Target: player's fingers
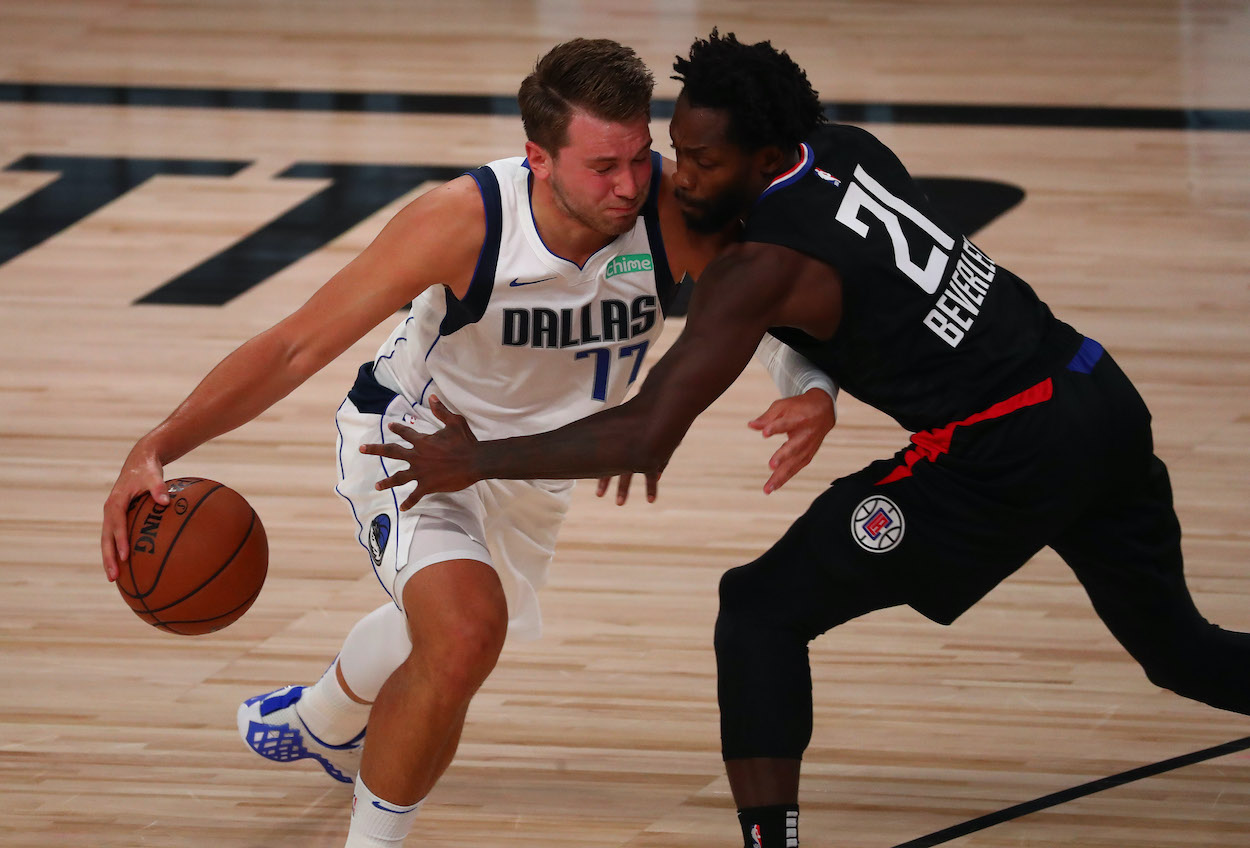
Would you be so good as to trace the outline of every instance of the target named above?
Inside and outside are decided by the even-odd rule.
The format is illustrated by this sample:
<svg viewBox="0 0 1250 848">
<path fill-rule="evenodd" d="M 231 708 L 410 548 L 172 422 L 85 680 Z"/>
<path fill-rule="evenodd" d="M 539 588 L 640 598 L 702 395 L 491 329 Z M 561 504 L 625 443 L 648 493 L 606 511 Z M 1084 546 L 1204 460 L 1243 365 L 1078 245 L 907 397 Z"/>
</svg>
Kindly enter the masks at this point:
<svg viewBox="0 0 1250 848">
<path fill-rule="evenodd" d="M 803 416 L 788 412 L 782 412 L 772 418 L 762 430 L 762 434 L 766 437 L 781 433 L 790 433 L 804 424 L 806 420 Z"/>
<path fill-rule="evenodd" d="M 169 505 L 171 498 L 166 482 L 158 476 L 157 480 L 149 484 L 148 492 L 155 501 L 162 505 Z"/>
<path fill-rule="evenodd" d="M 387 426 L 390 430 L 410 444 L 415 445 L 419 439 L 423 438 L 425 434 L 420 433 L 411 427 L 400 422 L 392 422 Z"/>
<path fill-rule="evenodd" d="M 430 493 L 423 485 L 418 484 L 410 495 L 404 500 L 400 506 L 401 511 L 407 511 L 417 504 L 420 500 Z"/>
<path fill-rule="evenodd" d="M 604 497 L 612 478 L 611 476 L 606 476 L 598 479 L 596 490 L 596 497 Z"/>
<path fill-rule="evenodd" d="M 382 444 L 365 444 L 359 446 L 359 451 L 364 454 L 377 456 L 399 460 L 408 460 L 407 452 L 412 449 L 393 443 L 384 443 Z"/>
<path fill-rule="evenodd" d="M 116 545 L 115 534 L 106 523 L 102 531 L 101 543 L 102 557 L 106 577 L 111 582 L 116 580 L 119 568 L 118 563 L 118 550 Z"/>
<path fill-rule="evenodd" d="M 791 437 L 777 449 L 770 460 L 769 467 L 775 470 L 784 466 L 791 466 L 794 473 L 809 463 L 814 456 L 819 444 L 810 444 L 809 440 L 795 437 Z"/>
<path fill-rule="evenodd" d="M 410 470 L 406 469 L 395 474 L 380 480 L 375 484 L 375 489 L 380 491 L 401 486 L 416 478 Z"/>
<path fill-rule="evenodd" d="M 116 559 L 113 566 L 110 579 L 114 580 L 118 577 L 121 564 L 126 562 L 129 558 L 129 541 L 127 531 L 122 527 L 118 527 L 113 534 L 113 541 L 116 554 Z"/>
<path fill-rule="evenodd" d="M 770 493 L 781 487 L 801 470 L 808 465 L 814 454 L 811 450 L 791 450 L 784 452 L 780 449 L 769 462 L 772 473 L 765 486 L 765 492 Z"/>
<path fill-rule="evenodd" d="M 748 426 L 757 430 L 762 430 L 778 416 L 779 412 L 778 401 L 774 401 L 764 413 L 748 422 Z"/>
<path fill-rule="evenodd" d="M 645 475 L 646 485 L 646 496 L 648 502 L 654 502 L 657 496 L 658 488 L 658 482 L 661 475 L 658 473 L 649 473 Z"/>
<path fill-rule="evenodd" d="M 763 490 L 765 494 L 770 494 L 778 489 L 782 486 L 793 476 L 793 472 L 788 472 L 783 469 L 777 469 L 769 478 L 766 482 Z"/>
<path fill-rule="evenodd" d="M 619 475 L 617 489 L 616 504 L 621 505 L 625 504 L 627 500 L 633 475 L 629 473 L 624 473 Z"/>
<path fill-rule="evenodd" d="M 444 423 L 449 423 L 449 418 L 452 414 L 441 401 L 437 396 L 431 394 L 429 398 L 429 408 L 436 418 Z"/>
</svg>

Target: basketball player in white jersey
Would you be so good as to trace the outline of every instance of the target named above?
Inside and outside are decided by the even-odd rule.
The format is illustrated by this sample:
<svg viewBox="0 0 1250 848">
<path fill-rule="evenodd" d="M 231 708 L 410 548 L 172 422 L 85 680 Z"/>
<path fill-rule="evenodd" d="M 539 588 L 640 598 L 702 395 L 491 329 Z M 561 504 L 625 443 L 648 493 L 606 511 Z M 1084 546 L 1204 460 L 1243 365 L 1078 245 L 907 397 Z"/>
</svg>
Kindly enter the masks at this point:
<svg viewBox="0 0 1250 848">
<path fill-rule="evenodd" d="M 519 93 L 528 157 L 495 161 L 422 196 L 398 213 L 370 246 L 291 315 L 228 355 L 169 417 L 133 447 L 105 504 L 102 549 L 106 575 L 113 581 L 128 553 L 126 506 L 144 491 L 166 504 L 162 466 L 262 413 L 411 299 L 411 312 L 366 366 L 337 413 L 339 492 L 349 503 L 361 543 L 391 600 L 353 627 L 337 660 L 313 687 L 290 686 L 250 699 L 238 709 L 239 730 L 252 750 L 275 761 L 314 758 L 337 780 L 356 783 L 348 848 L 401 844 L 417 808 L 454 756 L 470 699 L 495 665 L 506 635 L 534 639 L 541 629 L 537 598 L 571 494 L 569 481 L 484 481 L 465 491 L 426 498 L 420 509 L 400 512 L 405 491 L 375 489 L 395 468 L 357 448 L 390 436 L 389 423 L 402 422 L 427 434 L 440 426 L 431 408 L 441 405 L 464 416 L 479 438 L 497 438 L 547 431 L 622 401 L 660 331 L 676 277 L 696 276 L 727 237 L 696 235 L 686 228 L 648 130 L 652 75 L 631 50 L 609 41 L 576 40 L 555 48 L 540 60 Z M 773 459 L 772 489 L 806 464 L 833 423 L 832 388 L 816 370 L 776 347 L 761 351 L 786 395 L 752 425 L 789 436 Z M 618 503 L 627 496 L 628 477 L 618 487 Z"/>
</svg>

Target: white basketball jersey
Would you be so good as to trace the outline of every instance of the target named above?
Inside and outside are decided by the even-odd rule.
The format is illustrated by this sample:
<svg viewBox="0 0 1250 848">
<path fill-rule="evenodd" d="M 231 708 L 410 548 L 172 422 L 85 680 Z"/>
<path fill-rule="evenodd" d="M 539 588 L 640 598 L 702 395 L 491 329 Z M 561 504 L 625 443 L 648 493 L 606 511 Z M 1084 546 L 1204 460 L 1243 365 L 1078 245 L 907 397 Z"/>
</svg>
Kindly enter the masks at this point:
<svg viewBox="0 0 1250 848">
<path fill-rule="evenodd" d="M 520 157 L 496 161 L 470 172 L 482 193 L 486 214 L 486 235 L 469 291 L 459 300 L 443 286 L 433 287 L 414 301 L 410 313 L 379 350 L 372 371 L 380 386 L 402 394 L 416 407 L 427 407 L 430 394 L 464 417 L 478 438 L 500 438 L 549 430 L 622 402 L 662 329 L 664 308 L 675 289 L 661 239 L 655 208 L 662 160 L 654 153 L 651 194 L 634 227 L 594 254 L 582 267 L 549 251 L 539 235 L 530 205 L 529 167 Z"/>
</svg>

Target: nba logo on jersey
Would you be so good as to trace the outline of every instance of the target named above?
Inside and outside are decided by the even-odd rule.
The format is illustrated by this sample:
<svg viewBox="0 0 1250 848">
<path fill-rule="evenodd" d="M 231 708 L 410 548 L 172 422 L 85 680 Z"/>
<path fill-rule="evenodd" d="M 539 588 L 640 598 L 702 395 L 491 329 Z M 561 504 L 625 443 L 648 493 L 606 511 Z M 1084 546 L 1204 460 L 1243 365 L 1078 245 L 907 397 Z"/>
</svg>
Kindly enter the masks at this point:
<svg viewBox="0 0 1250 848">
<path fill-rule="evenodd" d="M 861 502 L 853 512 L 851 523 L 851 532 L 857 543 L 866 550 L 873 553 L 887 552 L 897 546 L 903 537 L 904 529 L 904 520 L 901 510 L 888 498 L 881 496 L 872 496 Z"/>
<path fill-rule="evenodd" d="M 758 824 L 754 824 L 751 829 L 751 836 L 753 844 L 752 848 L 762 848 L 762 844 L 760 828 Z"/>
<path fill-rule="evenodd" d="M 841 185 L 841 181 L 828 172 L 816 167 L 813 170 L 819 178 L 831 183 L 836 187 Z"/>
</svg>

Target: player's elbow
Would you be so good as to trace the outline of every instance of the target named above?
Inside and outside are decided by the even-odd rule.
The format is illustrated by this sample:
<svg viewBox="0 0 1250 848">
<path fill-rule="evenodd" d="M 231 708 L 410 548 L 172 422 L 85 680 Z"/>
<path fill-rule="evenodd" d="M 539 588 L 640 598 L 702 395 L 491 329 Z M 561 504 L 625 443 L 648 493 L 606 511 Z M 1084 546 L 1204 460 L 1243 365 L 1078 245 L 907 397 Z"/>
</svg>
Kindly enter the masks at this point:
<svg viewBox="0 0 1250 848">
<path fill-rule="evenodd" d="M 338 354 L 332 346 L 325 344 L 325 339 L 294 337 L 283 336 L 276 340 L 280 347 L 281 367 L 288 375 L 301 384 L 325 367 Z"/>
</svg>

